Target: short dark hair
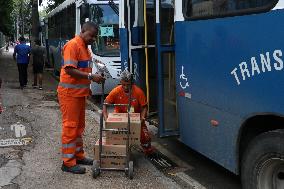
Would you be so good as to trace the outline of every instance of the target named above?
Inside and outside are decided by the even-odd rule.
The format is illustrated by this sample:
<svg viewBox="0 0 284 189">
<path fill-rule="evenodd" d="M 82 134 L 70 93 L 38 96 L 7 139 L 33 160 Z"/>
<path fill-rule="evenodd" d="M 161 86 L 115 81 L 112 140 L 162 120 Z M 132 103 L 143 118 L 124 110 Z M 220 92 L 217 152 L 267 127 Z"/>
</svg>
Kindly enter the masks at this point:
<svg viewBox="0 0 284 189">
<path fill-rule="evenodd" d="M 20 42 L 24 42 L 25 40 L 25 38 L 21 36 L 19 39 Z"/>
<path fill-rule="evenodd" d="M 96 29 L 97 30 L 98 30 L 98 26 L 93 22 L 90 21 L 86 22 L 82 25 L 81 31 L 84 32 L 91 29 L 92 28 Z"/>
</svg>

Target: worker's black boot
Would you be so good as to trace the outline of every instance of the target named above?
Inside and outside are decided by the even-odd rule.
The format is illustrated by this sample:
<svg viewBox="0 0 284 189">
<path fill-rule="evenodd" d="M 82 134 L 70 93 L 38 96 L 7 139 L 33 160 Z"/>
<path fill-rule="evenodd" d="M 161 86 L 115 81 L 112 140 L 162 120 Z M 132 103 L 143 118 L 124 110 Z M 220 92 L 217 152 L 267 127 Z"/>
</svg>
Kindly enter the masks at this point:
<svg viewBox="0 0 284 189">
<path fill-rule="evenodd" d="M 75 174 L 84 174 L 86 172 L 86 168 L 82 167 L 78 165 L 73 166 L 69 167 L 65 166 L 67 165 L 62 164 L 62 168 L 61 166 L 62 171 L 67 172 L 69 172 Z"/>
<path fill-rule="evenodd" d="M 88 165 L 93 165 L 93 159 L 89 158 L 83 158 L 85 159 L 77 160 L 77 164 Z"/>
</svg>

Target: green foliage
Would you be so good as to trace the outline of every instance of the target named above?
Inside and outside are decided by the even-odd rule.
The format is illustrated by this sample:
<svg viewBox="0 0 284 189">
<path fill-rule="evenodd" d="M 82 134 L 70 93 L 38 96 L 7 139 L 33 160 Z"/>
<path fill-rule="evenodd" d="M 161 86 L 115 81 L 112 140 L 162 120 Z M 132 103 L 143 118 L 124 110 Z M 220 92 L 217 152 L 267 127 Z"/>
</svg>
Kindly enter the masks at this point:
<svg viewBox="0 0 284 189">
<path fill-rule="evenodd" d="M 0 0 L 0 19 L 0 31 L 4 33 L 6 35 L 11 35 L 13 31 L 13 22 L 11 13 L 13 10 L 13 0 Z"/>
<path fill-rule="evenodd" d="M 25 28 L 21 32 L 25 33 L 29 32 L 29 30 L 31 26 L 31 12 L 32 0 L 0 0 L 0 31 L 6 35 L 11 35 L 16 31 L 15 26 L 16 21 L 18 20 L 18 26 L 22 28 Z M 48 5 L 45 12 L 49 12 L 65 1 L 66 0 L 46 0 Z"/>
<path fill-rule="evenodd" d="M 31 12 L 32 0 L 12 0 L 14 1 L 14 5 L 13 9 L 12 16 L 14 23 L 18 23 L 19 31 L 21 35 L 28 34 L 31 26 Z M 14 28 L 16 26 L 15 24 Z M 16 29 L 15 30 L 16 32 Z"/>
</svg>

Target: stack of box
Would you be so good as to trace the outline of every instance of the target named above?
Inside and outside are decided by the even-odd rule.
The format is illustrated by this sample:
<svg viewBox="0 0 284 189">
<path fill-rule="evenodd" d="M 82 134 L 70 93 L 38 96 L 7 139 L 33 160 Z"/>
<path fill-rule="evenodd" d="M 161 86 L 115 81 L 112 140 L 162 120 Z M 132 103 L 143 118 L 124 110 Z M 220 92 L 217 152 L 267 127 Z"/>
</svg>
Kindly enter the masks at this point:
<svg viewBox="0 0 284 189">
<path fill-rule="evenodd" d="M 128 122 L 128 113 L 110 113 L 105 123 L 105 129 L 117 129 L 123 131 L 108 131 L 104 132 L 106 137 L 103 137 L 102 146 L 102 154 L 113 155 L 112 157 L 106 157 L 102 158 L 101 161 L 102 168 L 125 168 L 125 158 L 118 155 L 127 155 L 126 154 L 126 150 L 127 132 L 122 130 L 127 130 Z M 130 141 L 129 145 L 140 145 L 140 136 L 141 128 L 140 113 L 130 113 Z M 99 141 L 96 142 L 95 149 L 95 160 L 99 160 Z M 113 157 L 117 155 L 119 157 Z"/>
</svg>

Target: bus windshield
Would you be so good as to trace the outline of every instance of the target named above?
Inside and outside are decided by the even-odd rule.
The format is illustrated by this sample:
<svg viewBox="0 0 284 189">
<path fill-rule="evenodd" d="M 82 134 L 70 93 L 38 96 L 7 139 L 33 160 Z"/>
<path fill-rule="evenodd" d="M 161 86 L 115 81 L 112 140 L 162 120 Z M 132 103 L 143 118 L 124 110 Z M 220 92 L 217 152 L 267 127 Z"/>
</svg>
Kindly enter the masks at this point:
<svg viewBox="0 0 284 189">
<path fill-rule="evenodd" d="M 119 18 L 118 16 L 109 5 L 105 4 L 107 5 L 91 5 L 91 21 L 95 22 L 98 26 L 99 27 L 99 31 L 97 39 L 92 46 L 92 50 L 94 54 L 96 54 L 100 56 L 120 56 L 119 34 Z"/>
</svg>

